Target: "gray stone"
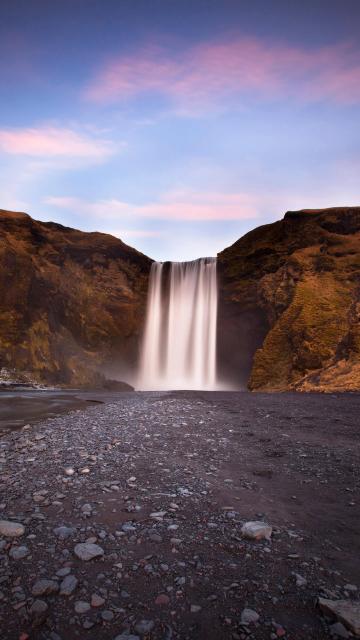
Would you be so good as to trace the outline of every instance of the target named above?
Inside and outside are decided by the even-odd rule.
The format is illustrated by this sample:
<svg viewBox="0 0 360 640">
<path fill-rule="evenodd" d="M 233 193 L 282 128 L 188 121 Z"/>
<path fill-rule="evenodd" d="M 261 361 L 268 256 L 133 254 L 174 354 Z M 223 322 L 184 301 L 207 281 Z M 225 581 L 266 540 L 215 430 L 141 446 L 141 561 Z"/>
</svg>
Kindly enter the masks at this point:
<svg viewBox="0 0 360 640">
<path fill-rule="evenodd" d="M 25 532 L 25 527 L 20 523 L 14 522 L 12 521 L 0 520 L 0 535 L 7 537 L 18 537 L 22 536 Z"/>
<path fill-rule="evenodd" d="M 90 605 L 88 602 L 82 601 L 77 601 L 75 604 L 75 609 L 76 613 L 81 614 L 88 612 L 90 609 Z"/>
<path fill-rule="evenodd" d="M 20 546 L 16 547 L 12 547 L 9 552 L 9 556 L 13 559 L 15 560 L 19 560 L 24 558 L 28 556 L 30 552 L 28 548 L 25 546 Z"/>
<path fill-rule="evenodd" d="M 74 591 L 76 588 L 78 584 L 78 579 L 73 575 L 67 575 L 63 580 L 60 585 L 60 595 L 70 596 Z"/>
<path fill-rule="evenodd" d="M 330 624 L 329 630 L 331 635 L 334 636 L 347 639 L 348 637 L 349 639 L 349 634 L 347 630 L 344 625 L 340 622 L 338 622 L 331 625 Z"/>
<path fill-rule="evenodd" d="M 203 608 L 199 605 L 191 604 L 190 608 L 190 612 L 193 613 L 198 613 Z"/>
<path fill-rule="evenodd" d="M 260 616 L 257 612 L 249 608 L 244 608 L 241 614 L 241 623 L 244 624 L 249 624 L 254 623 L 258 621 Z"/>
<path fill-rule="evenodd" d="M 265 539 L 270 540 L 272 532 L 272 527 L 266 523 L 261 521 L 249 521 L 244 524 L 241 530 L 242 536 L 249 539 L 256 540 Z"/>
<path fill-rule="evenodd" d="M 327 615 L 333 616 L 345 625 L 346 628 L 356 635 L 360 635 L 360 602 L 356 601 L 340 600 L 333 600 L 322 598 L 320 597 L 318 601 L 319 606 L 323 613 Z"/>
<path fill-rule="evenodd" d="M 30 608 L 30 613 L 34 615 L 41 615 L 45 613 L 48 609 L 48 606 L 46 602 L 42 600 L 38 599 L 36 599 L 33 603 Z"/>
<path fill-rule="evenodd" d="M 74 551 L 75 555 L 79 558 L 84 561 L 88 561 L 97 557 L 100 557 L 104 555 L 104 550 L 98 545 L 91 543 L 80 543 L 75 546 Z"/>
<path fill-rule="evenodd" d="M 140 636 L 135 635 L 125 632 L 124 632 L 115 637 L 114 640 L 140 640 Z"/>
<path fill-rule="evenodd" d="M 114 614 L 112 611 L 108 610 L 105 610 L 101 612 L 101 616 L 103 620 L 108 622 L 112 620 L 114 618 Z"/>
<path fill-rule="evenodd" d="M 154 621 L 150 620 L 143 619 L 136 623 L 134 627 L 136 632 L 141 636 L 145 635 L 149 633 L 153 630 L 154 626 Z"/>
<path fill-rule="evenodd" d="M 97 594 L 92 594 L 91 599 L 91 606 L 94 607 L 98 607 L 102 606 L 105 602 L 105 599 L 100 596 Z"/>
<path fill-rule="evenodd" d="M 50 595 L 58 592 L 59 588 L 58 583 L 53 580 L 43 579 L 39 579 L 33 586 L 32 591 L 32 595 L 37 596 L 46 595 Z"/>
<path fill-rule="evenodd" d="M 76 529 L 70 527 L 64 526 L 60 526 L 58 527 L 53 529 L 54 534 L 60 539 L 66 539 L 72 536 L 73 536 L 76 531 Z"/>
</svg>

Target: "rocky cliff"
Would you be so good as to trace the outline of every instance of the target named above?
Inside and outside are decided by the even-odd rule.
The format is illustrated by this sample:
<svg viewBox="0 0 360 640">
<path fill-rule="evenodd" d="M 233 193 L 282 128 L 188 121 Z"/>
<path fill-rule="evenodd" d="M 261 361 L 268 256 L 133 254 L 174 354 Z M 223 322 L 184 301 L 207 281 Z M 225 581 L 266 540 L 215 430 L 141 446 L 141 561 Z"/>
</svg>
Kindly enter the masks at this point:
<svg viewBox="0 0 360 640">
<path fill-rule="evenodd" d="M 35 221 L 29 215 L 0 210 L 0 369 L 13 370 L 15 374 L 28 372 L 30 377 L 41 382 L 69 385 L 89 385 L 103 383 L 102 375 L 123 379 L 130 375 L 137 359 L 139 336 L 142 328 L 146 301 L 147 284 L 151 260 L 114 237 L 100 233 L 85 233 L 56 224 Z"/>
<path fill-rule="evenodd" d="M 227 363 L 223 370 L 228 377 L 248 385 L 251 390 L 350 391 L 360 387 L 360 207 L 317 210 L 288 211 L 282 221 L 255 229 L 219 254 L 220 290 L 219 340 L 220 352 L 220 363 Z"/>
</svg>

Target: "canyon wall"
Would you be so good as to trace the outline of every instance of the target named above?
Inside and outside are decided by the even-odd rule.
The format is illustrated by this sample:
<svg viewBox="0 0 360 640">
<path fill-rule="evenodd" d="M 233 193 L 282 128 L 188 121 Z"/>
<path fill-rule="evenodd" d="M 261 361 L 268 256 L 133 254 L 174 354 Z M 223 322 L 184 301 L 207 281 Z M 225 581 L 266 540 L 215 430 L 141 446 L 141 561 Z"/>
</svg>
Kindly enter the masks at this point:
<svg viewBox="0 0 360 640">
<path fill-rule="evenodd" d="M 41 382 L 68 385 L 102 385 L 104 377 L 128 380 L 137 362 L 140 335 L 144 319 L 148 278 L 151 260 L 114 237 L 100 233 L 85 233 L 56 224 L 35 221 L 29 215 L 0 210 L 0 368 L 14 371 L 14 375 L 28 373 L 31 379 Z"/>
<path fill-rule="evenodd" d="M 345 391 L 360 390 L 360 207 L 287 212 L 283 220 L 255 229 L 218 255 L 220 282 L 219 345 L 220 368 L 235 382 L 246 385 L 253 391 L 279 391 L 286 390 L 315 391 Z"/>
</svg>

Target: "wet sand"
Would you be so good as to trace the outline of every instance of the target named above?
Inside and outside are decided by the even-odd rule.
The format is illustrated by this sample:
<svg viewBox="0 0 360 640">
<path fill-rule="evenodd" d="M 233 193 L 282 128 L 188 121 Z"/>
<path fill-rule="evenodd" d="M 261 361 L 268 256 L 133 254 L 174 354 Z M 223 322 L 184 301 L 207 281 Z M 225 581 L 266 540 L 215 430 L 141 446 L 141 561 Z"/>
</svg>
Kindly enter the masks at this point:
<svg viewBox="0 0 360 640">
<path fill-rule="evenodd" d="M 0 436 L 5 434 L 10 430 L 20 428 L 27 424 L 31 425 L 47 418 L 51 418 L 76 409 L 83 409 L 92 404 L 100 404 L 110 402 L 118 399 L 119 394 L 115 392 L 89 391 L 73 390 L 6 390 L 0 389 Z"/>
<path fill-rule="evenodd" d="M 0 440 L 1 466 L 0 518 L 21 523 L 26 531 L 19 538 L 0 538 L 0 627 L 3 640 L 75 640 L 82 637 L 91 640 L 125 640 L 127 633 L 145 640 L 276 640 L 279 636 L 293 640 L 327 640 L 334 632 L 333 621 L 324 617 L 315 605 L 319 596 L 350 601 L 359 599 L 360 446 L 359 441 L 360 394 L 334 395 L 219 393 L 119 393 L 115 401 L 93 406 L 39 422 L 35 426 L 11 432 Z M 272 526 L 271 540 L 249 541 L 242 537 L 241 528 L 246 521 L 262 519 Z M 78 543 L 97 544 L 99 555 L 90 560 L 81 559 L 76 552 Z M 247 607 L 256 612 L 258 620 L 246 624 L 242 616 Z"/>
</svg>

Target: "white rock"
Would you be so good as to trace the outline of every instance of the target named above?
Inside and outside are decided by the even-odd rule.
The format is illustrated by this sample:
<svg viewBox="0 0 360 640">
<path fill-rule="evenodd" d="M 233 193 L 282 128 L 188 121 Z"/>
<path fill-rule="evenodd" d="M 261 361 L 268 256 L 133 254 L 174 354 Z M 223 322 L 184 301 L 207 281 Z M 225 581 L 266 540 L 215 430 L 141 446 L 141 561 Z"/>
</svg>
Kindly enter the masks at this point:
<svg viewBox="0 0 360 640">
<path fill-rule="evenodd" d="M 0 535 L 8 537 L 18 537 L 22 536 L 25 532 L 25 528 L 22 524 L 12 521 L 0 520 Z"/>
<path fill-rule="evenodd" d="M 266 523 L 261 521 L 249 521 L 244 524 L 241 530 L 242 536 L 249 539 L 256 540 L 265 539 L 270 540 L 272 532 L 272 527 Z"/>
<path fill-rule="evenodd" d="M 75 555 L 83 561 L 87 561 L 97 557 L 104 556 L 104 550 L 98 545 L 91 543 L 80 543 L 75 546 L 74 551 Z"/>
</svg>

